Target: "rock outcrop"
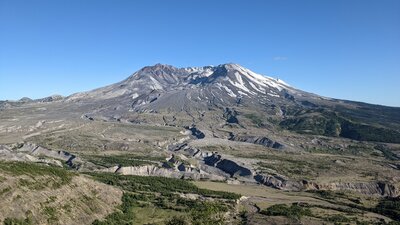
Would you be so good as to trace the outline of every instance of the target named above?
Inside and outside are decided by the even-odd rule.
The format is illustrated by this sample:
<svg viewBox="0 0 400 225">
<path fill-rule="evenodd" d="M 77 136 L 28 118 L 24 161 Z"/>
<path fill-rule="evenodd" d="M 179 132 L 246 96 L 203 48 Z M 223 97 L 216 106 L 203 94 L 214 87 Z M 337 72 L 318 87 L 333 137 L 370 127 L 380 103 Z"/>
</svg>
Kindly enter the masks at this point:
<svg viewBox="0 0 400 225">
<path fill-rule="evenodd" d="M 183 179 L 204 180 L 223 181 L 227 178 L 221 176 L 210 174 L 200 170 L 187 172 L 188 171 L 177 171 L 177 170 L 158 167 L 154 165 L 146 165 L 142 166 L 118 167 L 118 166 L 105 169 L 101 170 L 103 172 L 111 172 L 124 175 L 148 176 L 156 176 Z"/>
<path fill-rule="evenodd" d="M 0 144 L 0 159 L 12 161 L 38 162 L 63 167 L 63 165 L 66 165 L 73 169 L 86 171 L 98 168 L 99 167 L 90 162 L 85 161 L 75 155 L 70 153 L 66 151 L 55 150 L 51 150 L 30 142 L 21 143 L 8 147 Z"/>
<path fill-rule="evenodd" d="M 266 137 L 260 136 L 241 135 L 231 135 L 231 136 L 229 139 L 229 140 L 234 141 L 245 142 L 254 144 L 261 145 L 271 148 L 278 149 L 283 149 L 284 147 L 284 145 L 278 142 L 272 140 Z"/>
<path fill-rule="evenodd" d="M 205 136 L 205 134 L 197 128 L 195 126 L 192 126 L 188 127 L 184 127 L 190 131 L 192 136 L 198 139 L 203 139 Z"/>
<path fill-rule="evenodd" d="M 325 183 L 319 184 L 313 183 L 303 182 L 306 189 L 309 190 L 320 190 L 343 191 L 352 191 L 367 195 L 377 195 L 382 196 L 395 197 L 399 196 L 399 190 L 392 184 L 384 182 L 358 182 L 352 183 L 348 182 L 332 183 Z"/>
<path fill-rule="evenodd" d="M 204 158 L 204 161 L 206 165 L 212 166 L 217 168 L 227 173 L 232 177 L 247 177 L 252 176 L 253 172 L 249 169 L 239 165 L 235 162 L 231 160 L 227 159 L 223 159 L 221 155 L 214 154 L 212 155 Z"/>
<path fill-rule="evenodd" d="M 0 145 L 0 160 L 10 161 L 31 162 L 49 164 L 56 166 L 62 167 L 63 166 L 61 161 L 53 158 L 45 158 L 41 156 L 37 155 L 31 155 L 27 153 L 21 152 L 16 151 L 11 149 L 6 146 L 2 145 Z"/>
<path fill-rule="evenodd" d="M 235 123 L 235 124 L 239 123 L 238 118 L 237 120 L 237 115 L 238 115 L 237 111 L 234 110 L 229 108 L 225 108 L 223 113 L 223 117 L 225 118 L 227 123 Z"/>
<path fill-rule="evenodd" d="M 292 181 L 283 176 L 279 175 L 273 175 L 257 174 L 254 178 L 256 181 L 260 183 L 269 187 L 271 187 L 282 190 L 295 191 L 300 191 L 303 187 L 303 186 L 300 182 Z"/>
<path fill-rule="evenodd" d="M 301 182 L 289 180 L 289 179 L 283 176 L 277 175 L 266 175 L 259 174 L 253 177 L 256 181 L 264 185 L 282 190 L 295 191 L 317 190 L 340 191 L 349 191 L 356 192 L 367 195 L 373 195 L 382 196 L 395 197 L 399 196 L 399 190 L 392 184 L 384 182 L 355 182 L 353 183 L 349 182 L 327 183 L 319 183 L 311 182 L 304 180 Z"/>
<path fill-rule="evenodd" d="M 31 143 L 27 142 L 29 143 L 24 143 L 18 150 L 18 151 L 23 152 L 28 152 L 33 155 L 38 156 L 44 156 L 53 158 L 58 159 L 64 161 L 68 161 L 72 163 L 73 159 L 77 157 L 76 156 L 65 151 L 56 151 L 50 150 L 35 144 Z"/>
</svg>

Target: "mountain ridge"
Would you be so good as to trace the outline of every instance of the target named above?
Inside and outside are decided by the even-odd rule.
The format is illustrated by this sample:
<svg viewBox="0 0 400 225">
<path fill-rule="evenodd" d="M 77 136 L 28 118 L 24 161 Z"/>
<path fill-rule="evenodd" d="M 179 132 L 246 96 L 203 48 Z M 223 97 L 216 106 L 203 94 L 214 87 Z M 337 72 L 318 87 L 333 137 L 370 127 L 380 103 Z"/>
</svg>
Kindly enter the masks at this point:
<svg viewBox="0 0 400 225">
<path fill-rule="evenodd" d="M 228 63 L 220 64 L 216 66 L 210 65 L 206 66 L 184 67 L 176 67 L 172 65 L 168 64 L 158 63 L 150 66 L 146 66 L 133 73 L 123 80 L 114 84 L 117 84 L 127 80 L 134 79 L 134 77 L 138 72 L 143 71 L 154 71 L 158 70 L 161 71 L 165 68 L 167 68 L 175 70 L 179 70 L 183 71 L 184 70 L 192 73 L 201 70 L 211 69 L 228 65 L 233 66 L 237 66 L 241 68 L 244 68 L 240 65 L 236 63 L 230 62 L 232 63 Z M 51 95 L 36 99 L 31 99 L 28 95 L 18 100 L 10 100 L 6 99 L 0 100 L 0 102 L 31 102 L 31 100 L 35 101 L 39 101 L 53 98 L 53 99 L 57 100 L 66 99 L 70 97 L 84 93 L 92 92 L 92 91 L 106 87 L 111 85 L 107 85 L 105 86 L 85 91 L 77 92 L 73 93 L 69 95 L 63 96 L 56 94 Z M 321 96 L 317 94 L 313 94 L 323 98 L 338 101 L 348 102 L 351 103 L 366 104 L 370 105 L 386 107 L 395 108 L 400 108 L 400 107 L 396 106 L 392 106 L 375 103 L 370 103 L 357 100 L 352 100 L 335 98 L 327 96 Z M 257 74 L 287 86 L 292 88 L 292 86 L 288 84 L 284 81 L 278 78 L 275 78 L 268 76 Z M 302 91 L 311 94 L 313 93 L 306 91 Z M 251 70 L 245 68 L 247 70 Z"/>
<path fill-rule="evenodd" d="M 163 117 L 161 124 L 168 123 L 166 118 L 170 115 L 174 118 L 178 115 L 183 119 L 176 126 L 185 126 L 204 123 L 204 115 L 217 118 L 217 121 L 236 124 L 242 126 L 237 116 L 241 114 L 257 115 L 264 120 L 263 124 L 271 129 L 283 129 L 303 134 L 308 134 L 349 138 L 359 140 L 391 142 L 400 143 L 400 112 L 400 108 L 383 106 L 324 97 L 297 89 L 280 80 L 258 74 L 235 63 L 228 63 L 215 66 L 193 67 L 178 68 L 170 65 L 160 64 L 144 67 L 120 82 L 89 91 L 76 93 L 66 97 L 45 98 L 40 101 L 31 101 L 26 99 L 18 104 L 34 104 L 40 102 L 62 102 L 73 107 L 78 107 L 77 111 L 89 118 L 99 118 L 106 120 L 134 121 L 141 123 L 148 120 L 140 117 L 145 115 L 153 117 Z M 0 107 L 9 107 L 17 103 L 3 102 Z M 210 129 L 215 131 L 215 125 L 209 124 L 203 126 L 214 127 Z M 197 118 L 193 115 L 203 115 Z"/>
<path fill-rule="evenodd" d="M 144 67 L 119 83 L 90 91 L 78 98 L 84 101 L 89 98 L 104 100 L 109 99 L 112 106 L 112 99 L 118 99 L 118 105 L 113 107 L 118 113 L 103 109 L 102 115 L 118 114 L 122 118 L 125 111 L 140 113 L 146 112 L 163 114 L 173 112 L 183 112 L 192 118 L 194 124 L 202 121 L 193 120 L 193 114 L 215 110 L 220 111 L 223 115 L 227 108 L 235 108 L 240 112 L 244 109 L 269 115 L 269 120 L 279 120 L 279 127 L 304 134 L 312 134 L 332 136 L 340 136 L 356 140 L 389 141 L 400 142 L 400 138 L 396 138 L 400 130 L 400 108 L 381 107 L 368 104 L 329 98 L 306 92 L 295 88 L 278 79 L 258 74 L 235 63 L 228 63 L 215 66 L 193 67 L 178 68 L 170 65 L 160 64 Z M 226 121 L 237 121 L 230 115 Z M 380 133 L 379 137 L 375 137 L 376 133 Z M 72 101 L 76 100 L 73 94 Z M 369 130 L 375 135 L 371 136 Z M 67 97 L 67 101 L 72 99 Z"/>
</svg>

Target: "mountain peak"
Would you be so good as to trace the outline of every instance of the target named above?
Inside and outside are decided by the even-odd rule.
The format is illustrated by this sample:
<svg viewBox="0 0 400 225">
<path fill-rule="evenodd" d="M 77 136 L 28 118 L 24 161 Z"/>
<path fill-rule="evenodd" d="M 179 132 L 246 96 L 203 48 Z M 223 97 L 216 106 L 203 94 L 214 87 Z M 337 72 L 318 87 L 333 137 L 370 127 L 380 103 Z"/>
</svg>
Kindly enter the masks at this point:
<svg viewBox="0 0 400 225">
<path fill-rule="evenodd" d="M 206 66 L 194 67 L 180 67 L 182 68 L 177 67 L 167 64 L 158 63 L 151 66 L 146 66 L 139 70 L 138 73 L 151 73 L 156 75 L 162 73 L 170 73 L 168 74 L 180 72 L 181 73 L 185 71 L 189 73 L 202 72 L 208 70 L 212 70 L 214 71 L 223 68 L 227 70 L 233 70 L 242 71 L 247 70 L 246 68 L 236 63 L 226 63 L 215 66 L 211 65 Z"/>
<path fill-rule="evenodd" d="M 138 71 L 147 72 L 164 71 L 169 72 L 174 71 L 179 69 L 171 65 L 158 63 L 152 66 L 148 66 L 144 67 L 140 70 Z"/>
<path fill-rule="evenodd" d="M 285 97 L 286 91 L 295 90 L 283 82 L 279 80 L 258 74 L 236 63 L 227 63 L 216 66 L 190 67 L 178 68 L 171 65 L 158 63 L 154 65 L 144 67 L 126 79 L 116 84 L 85 93 L 74 95 L 72 99 L 92 98 L 103 99 L 108 99 L 123 96 L 130 96 L 131 99 L 135 99 L 139 96 L 144 96 L 153 95 L 156 91 L 159 99 L 162 94 L 166 96 L 178 93 L 185 96 L 184 98 L 178 94 L 177 98 L 181 98 L 181 103 L 175 105 L 185 104 L 188 101 L 192 102 L 192 98 L 201 99 L 219 99 L 223 105 L 228 105 L 232 102 L 236 102 L 238 98 L 241 99 L 245 98 L 252 101 L 258 101 L 259 97 L 264 99 Z M 140 108 L 146 105 L 141 103 Z M 202 93 L 199 97 L 197 92 Z M 137 108 L 139 103 L 136 102 Z"/>
<path fill-rule="evenodd" d="M 242 67 L 242 66 L 236 63 L 231 62 L 229 63 L 225 63 L 218 66 L 221 66 L 233 68 Z"/>
</svg>

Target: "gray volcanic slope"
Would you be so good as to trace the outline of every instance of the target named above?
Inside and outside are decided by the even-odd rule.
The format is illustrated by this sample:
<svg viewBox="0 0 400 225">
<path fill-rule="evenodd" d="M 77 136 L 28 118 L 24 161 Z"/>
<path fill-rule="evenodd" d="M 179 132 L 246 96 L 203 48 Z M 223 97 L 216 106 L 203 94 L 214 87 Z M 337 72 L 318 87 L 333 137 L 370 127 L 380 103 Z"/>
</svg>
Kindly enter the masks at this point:
<svg viewBox="0 0 400 225">
<path fill-rule="evenodd" d="M 400 108 L 388 107 L 328 98 L 305 92 L 292 87 L 280 80 L 264 76 L 253 72 L 236 64 L 225 64 L 217 66 L 178 68 L 168 65 L 157 64 L 139 70 L 125 80 L 118 83 L 91 91 L 72 95 L 63 100 L 67 103 L 76 103 L 81 105 L 86 117 L 132 121 L 132 113 L 150 113 L 163 115 L 164 123 L 168 123 L 168 115 L 172 116 L 172 121 L 177 121 L 177 114 L 183 121 L 186 116 L 195 124 L 208 120 L 201 119 L 206 114 L 222 115 L 226 122 L 237 122 L 235 116 L 242 111 L 256 112 L 262 116 L 267 117 L 281 128 L 297 132 L 330 136 L 340 136 L 352 139 L 400 143 Z M 185 123 L 175 123 L 175 125 L 185 125 Z M 95 107 L 89 108 L 83 107 L 90 105 Z M 216 122 L 218 118 L 210 119 Z"/>
<path fill-rule="evenodd" d="M 17 102 L 0 102 L 0 110 L 21 105 L 30 105 L 44 102 L 48 104 L 47 116 L 66 118 L 84 118 L 92 120 L 119 121 L 131 123 L 148 123 L 179 126 L 189 126 L 194 124 L 201 127 L 206 128 L 212 132 L 216 130 L 216 125 L 223 123 L 245 126 L 238 119 L 239 114 L 253 121 L 253 126 L 266 128 L 270 130 L 282 129 L 304 134 L 309 134 L 348 138 L 358 140 L 400 143 L 400 108 L 382 106 L 323 97 L 296 89 L 282 81 L 255 73 L 237 64 L 224 64 L 217 66 L 178 68 L 168 65 L 157 64 L 143 68 L 121 82 L 87 92 L 77 93 L 64 98 L 58 96 L 35 100 L 24 98 Z"/>
<path fill-rule="evenodd" d="M 279 80 L 261 75 L 235 64 L 189 68 L 176 68 L 172 66 L 157 64 L 139 70 L 121 82 L 87 92 L 77 93 L 67 97 L 55 96 L 39 99 L 24 98 L 18 101 L 0 101 L 0 200 L 0 221 L 30 221 L 34 224 L 89 224 L 98 218 L 104 224 L 119 224 L 127 218 L 126 223 L 142 224 L 147 223 L 163 224 L 174 215 L 183 215 L 188 218 L 202 218 L 209 223 L 209 217 L 191 213 L 201 206 L 193 201 L 219 203 L 227 209 L 222 213 L 230 224 L 292 224 L 295 219 L 264 215 L 267 205 L 292 203 L 311 211 L 310 216 L 296 218 L 297 224 L 324 224 L 342 217 L 351 222 L 365 221 L 369 224 L 379 224 L 383 221 L 398 220 L 398 213 L 390 207 L 397 204 L 400 192 L 400 108 L 382 106 L 323 97 L 297 89 Z M 201 191 L 193 186 L 220 191 L 233 191 L 247 197 L 234 201 Z M 249 210 L 242 216 L 241 208 Z M 158 178 L 154 177 L 178 178 L 183 180 Z M 197 181 L 189 184 L 185 179 Z M 381 204 L 391 206 L 385 210 Z M 142 223 L 136 221 L 144 215 Z M 162 218 L 156 222 L 156 214 Z M 150 179 L 136 176 L 151 176 Z"/>
</svg>

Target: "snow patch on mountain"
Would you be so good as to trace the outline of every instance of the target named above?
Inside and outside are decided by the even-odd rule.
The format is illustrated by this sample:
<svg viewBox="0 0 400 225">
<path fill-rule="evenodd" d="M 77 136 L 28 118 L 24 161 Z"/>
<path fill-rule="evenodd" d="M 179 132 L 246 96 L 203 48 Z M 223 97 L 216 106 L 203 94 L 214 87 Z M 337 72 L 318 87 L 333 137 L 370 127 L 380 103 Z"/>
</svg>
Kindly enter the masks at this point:
<svg viewBox="0 0 400 225">
<path fill-rule="evenodd" d="M 153 89 L 157 90 L 161 90 L 163 89 L 161 84 L 154 78 L 151 76 L 149 76 L 149 77 L 153 83 L 155 85 L 152 85 Z"/>
<path fill-rule="evenodd" d="M 272 93 L 266 93 L 270 96 L 275 97 L 281 97 L 279 95 Z"/>
<path fill-rule="evenodd" d="M 238 91 L 238 93 L 242 96 L 243 95 L 247 96 L 249 95 L 241 91 Z"/>
<path fill-rule="evenodd" d="M 138 93 L 134 93 L 133 95 L 132 93 L 132 99 L 135 99 L 140 96 L 139 95 Z"/>
<path fill-rule="evenodd" d="M 244 84 L 242 78 L 238 79 L 239 82 L 232 81 L 232 80 L 228 78 L 228 81 L 234 86 L 244 91 L 253 95 L 257 94 L 256 93 L 249 90 Z M 237 75 L 236 78 L 241 76 L 237 73 L 234 74 Z"/>
<path fill-rule="evenodd" d="M 192 78 L 203 77 L 207 77 L 211 76 L 214 72 L 213 67 L 211 66 L 206 66 L 204 67 L 190 67 L 184 68 L 184 70 L 191 74 L 197 74 Z"/>
<path fill-rule="evenodd" d="M 222 83 L 217 83 L 217 85 L 220 89 L 223 88 L 224 88 L 226 92 L 227 92 L 229 96 L 236 98 L 237 96 L 238 95 L 234 94 L 234 92 L 230 89 L 224 85 L 220 84 Z"/>
<path fill-rule="evenodd" d="M 140 98 L 148 99 L 144 104 L 149 100 L 156 99 L 165 99 L 163 96 L 173 96 L 182 91 L 187 92 L 198 93 L 197 95 L 189 96 L 189 100 L 197 100 L 199 96 L 202 100 L 209 99 L 216 99 L 222 102 L 228 102 L 228 98 L 236 98 L 244 96 L 250 98 L 269 97 L 267 96 L 279 97 L 283 96 L 283 90 L 295 95 L 299 96 L 301 92 L 297 93 L 297 90 L 291 87 L 281 80 L 261 75 L 253 72 L 236 64 L 225 64 L 214 66 L 178 68 L 167 65 L 155 64 L 157 65 L 145 67 L 136 72 L 126 79 L 118 83 L 87 92 L 78 93 L 68 97 L 66 101 L 74 101 L 98 99 L 101 100 L 126 97 L 126 101 L 132 100 L 126 104 L 137 106 L 144 102 Z M 162 104 L 162 100 L 158 104 L 153 103 L 152 106 Z M 161 90 L 163 91 L 153 92 L 155 90 Z M 221 90 L 217 92 L 214 88 Z M 164 108 L 164 105 L 159 106 Z"/>
<path fill-rule="evenodd" d="M 291 87 L 288 84 L 283 81 L 279 79 L 275 79 L 271 77 L 261 75 L 254 72 L 248 69 L 244 68 L 239 65 L 235 64 L 232 65 L 232 66 L 235 70 L 239 71 L 253 82 L 261 86 L 265 86 L 267 85 L 274 88 L 278 89 L 280 91 L 287 88 L 287 87 Z"/>
<path fill-rule="evenodd" d="M 257 86 L 253 83 L 251 82 L 249 82 L 250 86 L 255 90 L 259 92 L 264 93 L 265 91 L 265 89 L 256 87 Z"/>
</svg>

